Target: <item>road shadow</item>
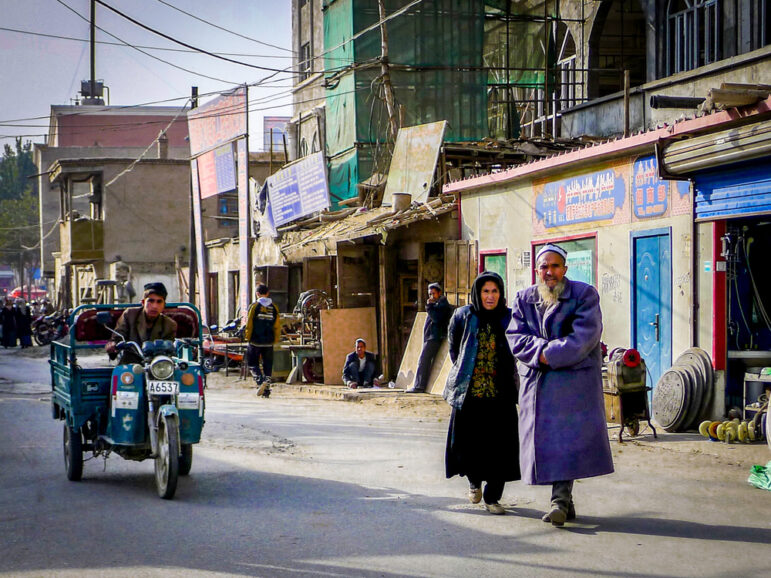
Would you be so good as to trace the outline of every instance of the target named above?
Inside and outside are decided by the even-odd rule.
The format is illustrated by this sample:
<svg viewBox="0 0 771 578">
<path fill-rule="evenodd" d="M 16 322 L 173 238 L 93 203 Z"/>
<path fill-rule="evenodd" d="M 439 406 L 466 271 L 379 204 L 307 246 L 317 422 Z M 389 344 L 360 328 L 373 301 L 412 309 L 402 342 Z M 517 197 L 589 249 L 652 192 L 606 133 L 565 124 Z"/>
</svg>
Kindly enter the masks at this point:
<svg viewBox="0 0 771 578">
<path fill-rule="evenodd" d="M 771 544 L 771 530 L 658 518 L 640 508 L 632 515 L 609 517 L 584 516 L 560 530 L 540 521 L 543 510 L 514 504 L 505 516 L 493 516 L 459 498 L 430 496 L 390 486 L 386 478 L 377 488 L 341 481 L 263 471 L 252 453 L 244 452 L 240 463 L 218 459 L 216 451 L 196 456 L 191 475 L 180 479 L 176 499 L 168 501 L 157 498 L 151 462 L 133 463 L 113 457 L 102 472 L 100 460 L 88 462 L 82 482 L 68 482 L 64 476 L 61 451 L 61 423 L 49 419 L 31 431 L 15 433 L 25 450 L 4 442 L 0 527 L 0 541 L 3 545 L 0 572 L 28 572 L 36 576 L 81 570 L 107 574 L 119 568 L 125 574 L 207 572 L 233 575 L 371 577 L 468 575 L 467 569 L 485 568 L 484 576 L 534 575 L 538 573 L 616 576 L 622 561 L 604 573 L 593 558 L 574 555 L 580 547 L 594 552 L 625 541 L 617 537 L 644 536 L 695 540 L 684 550 L 692 554 L 710 543 Z M 46 406 L 11 401 L 0 414 L 0 431 L 14 432 L 8 422 L 45 415 Z M 33 466 L 35 483 L 16 483 L 19 476 Z M 647 578 L 661 575 L 638 568 L 623 575 Z M 429 560 L 432 572 L 424 571 Z"/>
<path fill-rule="evenodd" d="M 180 479 L 175 499 L 167 502 L 156 497 L 151 462 L 111 468 L 104 472 L 92 471 L 79 483 L 65 482 L 66 501 L 55 507 L 60 525 L 71 511 L 71 532 L 83 533 L 83 541 L 70 541 L 49 566 L 31 558 L 13 566 L 14 571 L 47 572 L 63 568 L 132 568 L 140 558 L 143 566 L 177 572 L 184 569 L 241 575 L 370 577 L 423 576 L 404 572 L 403 557 L 424 556 L 483 560 L 492 575 L 506 575 L 513 565 L 502 560 L 513 553 L 520 557 L 543 560 L 543 564 L 522 560 L 514 565 L 518 573 L 567 570 L 550 564 L 565 546 L 555 540 L 555 531 L 581 535 L 623 534 L 727 542 L 771 543 L 771 530 L 707 524 L 640 516 L 606 517 L 583 516 L 559 530 L 540 521 L 543 510 L 507 505 L 507 516 L 491 516 L 481 506 L 446 497 L 431 497 L 386 487 L 371 488 L 351 483 L 270 473 L 201 457 L 202 469 Z M 398 573 L 381 565 L 392 556 L 400 558 Z M 597 568 L 581 569 L 577 563 L 570 573 L 598 575 Z M 94 537 L 100 537 L 104 545 L 94 557 Z M 651 577 L 656 575 L 638 570 L 628 576 Z M 453 574 L 450 568 L 437 568 L 436 575 Z M 90 511 L 92 515 L 80 517 L 82 511 Z"/>
</svg>

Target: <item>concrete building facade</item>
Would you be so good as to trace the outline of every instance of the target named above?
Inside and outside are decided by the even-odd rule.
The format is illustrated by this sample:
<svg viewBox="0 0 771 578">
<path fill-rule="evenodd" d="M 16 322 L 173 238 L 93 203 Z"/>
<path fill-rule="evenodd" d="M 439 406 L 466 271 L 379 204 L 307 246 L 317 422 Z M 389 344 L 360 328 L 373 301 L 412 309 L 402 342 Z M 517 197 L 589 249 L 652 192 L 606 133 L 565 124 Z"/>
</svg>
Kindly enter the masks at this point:
<svg viewBox="0 0 771 578">
<path fill-rule="evenodd" d="M 186 118 L 179 108 L 165 107 L 142 107 L 138 110 L 128 107 L 83 105 L 79 106 L 52 106 L 47 142 L 33 145 L 34 161 L 38 169 L 38 182 L 41 238 L 40 251 L 41 270 L 45 277 L 53 278 L 56 270 L 54 254 L 60 252 L 61 244 L 58 232 L 63 216 L 59 183 L 52 183 L 50 177 L 52 166 L 56 161 L 64 159 L 122 159 L 127 166 L 145 152 L 145 158 L 187 159 L 189 155 Z M 74 181 L 70 184 L 75 201 L 74 209 L 84 216 L 91 214 L 87 196 L 92 193 L 92 188 L 108 181 L 100 177 L 96 180 Z M 160 132 L 168 127 L 161 150 L 156 142 Z M 95 176 L 101 171 L 91 163 Z"/>
<path fill-rule="evenodd" d="M 603 340 L 611 347 L 636 347 L 647 361 L 650 386 L 691 346 L 708 351 L 715 371 L 715 400 L 710 416 L 722 417 L 729 407 L 742 407 L 748 401 L 743 391 L 744 375 L 771 361 L 763 298 L 753 292 L 752 271 L 760 271 L 742 251 L 753 245 L 756 256 L 771 189 L 757 159 L 767 159 L 768 86 L 771 75 L 771 52 L 768 20 L 755 12 L 757 2 L 575 2 L 565 20 L 576 17 L 575 7 L 584 6 L 578 21 L 564 24 L 574 40 L 577 64 L 572 77 L 563 69 L 554 78 L 551 107 L 544 103 L 543 125 L 557 136 L 591 141 L 594 145 L 504 171 L 452 183 L 443 190 L 460 195 L 462 239 L 478 242 L 480 268 L 499 268 L 507 280 L 509 297 L 535 280 L 533 258 L 539 246 L 548 241 L 561 243 L 570 252 L 568 276 L 590 282 L 599 290 L 605 320 Z M 560 100 L 570 87 L 576 100 Z"/>
</svg>

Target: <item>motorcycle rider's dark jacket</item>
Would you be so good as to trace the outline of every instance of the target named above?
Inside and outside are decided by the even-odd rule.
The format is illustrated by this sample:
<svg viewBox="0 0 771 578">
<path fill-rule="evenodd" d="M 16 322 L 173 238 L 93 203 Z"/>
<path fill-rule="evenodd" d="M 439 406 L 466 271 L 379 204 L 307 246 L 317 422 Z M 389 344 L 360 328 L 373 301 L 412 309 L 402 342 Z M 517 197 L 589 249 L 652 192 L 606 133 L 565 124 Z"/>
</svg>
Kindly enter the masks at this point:
<svg viewBox="0 0 771 578">
<path fill-rule="evenodd" d="M 122 335 L 128 341 L 134 341 L 141 347 L 144 342 L 158 339 L 169 340 L 174 340 L 176 336 L 177 326 L 176 322 L 162 313 L 153 321 L 148 320 L 144 314 L 143 307 L 127 308 L 119 319 L 114 331 Z M 132 346 L 123 350 L 120 363 L 124 364 L 133 363 L 143 363 L 142 359 Z M 120 341 L 116 335 L 111 339 L 116 342 Z"/>
</svg>

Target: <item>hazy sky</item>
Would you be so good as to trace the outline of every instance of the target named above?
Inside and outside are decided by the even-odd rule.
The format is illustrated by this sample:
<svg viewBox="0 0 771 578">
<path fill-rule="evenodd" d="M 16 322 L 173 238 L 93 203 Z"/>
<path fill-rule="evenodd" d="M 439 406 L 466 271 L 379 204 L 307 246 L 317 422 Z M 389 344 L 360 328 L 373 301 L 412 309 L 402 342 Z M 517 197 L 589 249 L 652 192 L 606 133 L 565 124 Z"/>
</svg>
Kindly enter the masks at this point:
<svg viewBox="0 0 771 578">
<path fill-rule="evenodd" d="M 0 92 L 0 144 L 11 143 L 14 135 L 24 135 L 24 141 L 44 142 L 51 104 L 72 104 L 80 88 L 80 81 L 90 77 L 89 43 L 13 32 L 6 29 L 89 40 L 90 0 L 0 0 Z M 239 83 L 254 83 L 269 76 L 272 72 L 229 63 L 203 54 L 190 53 L 183 47 L 141 28 L 97 3 L 95 23 L 106 31 L 96 30 L 96 40 L 118 43 L 108 32 L 134 46 L 179 49 L 183 52 L 142 48 L 146 53 L 194 72 L 186 72 L 125 46 L 96 44 L 96 79 L 102 79 L 109 90 L 109 104 L 128 105 L 176 99 L 162 104 L 181 107 L 195 85 L 201 94 L 225 90 Z M 200 49 L 219 54 L 228 53 L 227 58 L 275 69 L 291 68 L 291 0 L 103 0 L 108 4 L 143 24 Z M 262 116 L 291 115 L 290 75 L 282 73 L 272 77 L 264 86 L 250 88 L 250 151 L 262 150 Z M 167 5 L 181 9 L 218 26 L 250 38 L 244 39 L 191 18 Z M 266 46 L 253 41 L 258 40 L 275 46 Z M 202 104 L 211 97 L 201 97 Z"/>
</svg>

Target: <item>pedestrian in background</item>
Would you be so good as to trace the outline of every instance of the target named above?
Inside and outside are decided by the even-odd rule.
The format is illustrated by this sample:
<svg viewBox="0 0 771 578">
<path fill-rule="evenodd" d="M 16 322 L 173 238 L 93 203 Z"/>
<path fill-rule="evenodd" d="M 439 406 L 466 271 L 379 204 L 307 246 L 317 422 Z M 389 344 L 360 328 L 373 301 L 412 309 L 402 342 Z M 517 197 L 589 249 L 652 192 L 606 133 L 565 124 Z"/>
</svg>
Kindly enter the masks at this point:
<svg viewBox="0 0 771 578">
<path fill-rule="evenodd" d="M 273 352 L 274 343 L 280 340 L 281 324 L 279 311 L 269 295 L 269 288 L 264 284 L 259 284 L 256 289 L 257 301 L 251 305 L 247 317 L 247 321 L 244 333 L 244 339 L 248 342 L 247 351 L 247 364 L 258 386 L 257 394 L 266 397 L 270 394 L 270 386 L 272 378 Z"/>
<path fill-rule="evenodd" d="M 566 251 L 557 245 L 547 244 L 536 255 L 537 284 L 518 292 L 512 307 L 512 319 L 507 335 L 512 351 L 518 362 L 521 384 L 519 401 L 521 422 L 520 435 L 520 461 L 524 482 L 533 485 L 552 485 L 551 509 L 542 519 L 558 527 L 577 516 L 572 494 L 573 480 L 606 474 L 614 472 L 606 424 L 602 386 L 602 359 L 601 346 L 602 320 L 598 293 L 592 285 L 567 279 Z"/>
<path fill-rule="evenodd" d="M 3 328 L 2 343 L 4 348 L 12 347 L 16 347 L 17 343 L 17 317 L 12 298 L 6 296 L 4 306 L 0 312 L 0 322 Z"/>
<path fill-rule="evenodd" d="M 344 365 L 342 374 L 345 385 L 351 389 L 364 388 L 369 388 L 375 386 L 380 386 L 379 381 L 375 376 L 377 368 L 377 359 L 374 353 L 366 351 L 366 342 L 362 337 L 355 340 L 355 350 L 347 355 Z"/>
<path fill-rule="evenodd" d="M 456 475 L 467 477 L 469 484 L 469 501 L 477 504 L 484 498 L 486 509 L 492 514 L 506 514 L 499 502 L 506 482 L 520 479 L 518 452 L 517 378 L 515 361 L 508 346 L 505 332 L 511 318 L 511 311 L 505 304 L 503 280 L 497 273 L 483 272 L 473 282 L 470 304 L 456 310 L 451 319 L 449 330 L 449 350 L 453 364 L 444 391 L 444 397 L 453 408 L 449 426 L 445 456 L 446 475 L 448 479 Z M 487 482 L 482 491 L 482 482 Z"/>
<path fill-rule="evenodd" d="M 447 336 L 447 329 L 449 320 L 452 313 L 452 308 L 447 299 L 442 293 L 442 287 L 437 283 L 431 283 L 428 287 L 429 296 L 426 305 L 427 316 L 423 330 L 423 345 L 413 385 L 406 393 L 425 393 L 434 362 L 442 342 Z"/>
<path fill-rule="evenodd" d="M 25 301 L 23 298 L 16 298 L 16 317 L 17 335 L 21 348 L 32 347 L 32 330 L 31 326 L 32 322 L 32 315 L 30 306 Z"/>
</svg>

